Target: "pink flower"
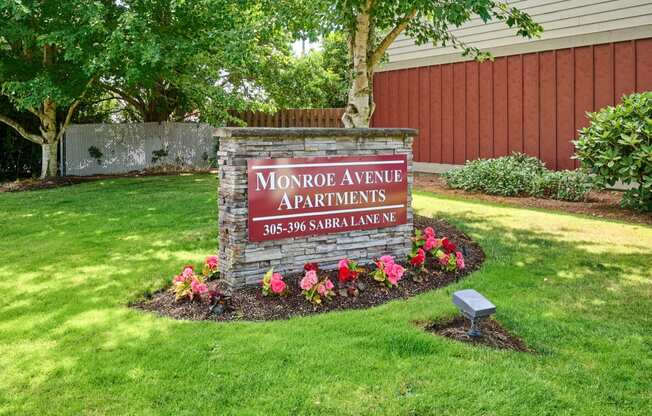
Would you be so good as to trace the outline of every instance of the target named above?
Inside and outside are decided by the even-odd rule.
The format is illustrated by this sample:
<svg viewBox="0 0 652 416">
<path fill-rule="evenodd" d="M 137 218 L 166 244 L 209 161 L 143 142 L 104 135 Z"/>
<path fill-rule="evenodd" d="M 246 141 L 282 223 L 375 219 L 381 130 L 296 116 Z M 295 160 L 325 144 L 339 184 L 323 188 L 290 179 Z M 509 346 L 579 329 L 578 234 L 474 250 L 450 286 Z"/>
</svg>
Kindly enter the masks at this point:
<svg viewBox="0 0 652 416">
<path fill-rule="evenodd" d="M 348 259 L 344 258 L 346 259 L 341 259 L 338 264 L 338 267 L 339 269 L 346 268 L 348 269 Z"/>
<path fill-rule="evenodd" d="M 306 290 L 311 290 L 313 287 L 317 282 L 318 281 L 316 273 L 314 270 L 311 270 L 307 272 L 306 273 L 304 277 L 300 282 L 300 285 L 301 289 Z"/>
<path fill-rule="evenodd" d="M 327 290 L 324 284 L 320 284 L 319 286 L 318 284 L 317 292 L 322 296 L 324 296 L 326 294 Z"/>
<path fill-rule="evenodd" d="M 393 264 L 388 268 L 387 277 L 388 281 L 393 285 L 396 286 L 401 279 L 404 273 L 404 269 L 401 265 L 397 264 Z"/>
<path fill-rule="evenodd" d="M 424 247 L 426 251 L 429 251 L 436 247 L 436 239 L 433 237 L 428 237 L 426 240 Z"/>
<path fill-rule="evenodd" d="M 196 279 L 191 280 L 191 288 L 193 293 L 200 294 L 206 293 L 208 290 L 207 285 L 203 283 Z"/>
<path fill-rule="evenodd" d="M 306 271 L 306 276 L 313 282 L 313 286 L 318 280 L 316 271 L 312 270 L 307 272 Z"/>
<path fill-rule="evenodd" d="M 174 283 L 181 283 L 185 281 L 186 280 L 184 276 L 182 275 L 178 275 L 174 277 L 173 282 Z"/>
<path fill-rule="evenodd" d="M 211 270 L 217 270 L 219 265 L 219 261 L 218 256 L 212 255 L 214 256 L 208 256 L 206 259 L 205 263 L 209 268 Z"/>
<path fill-rule="evenodd" d="M 392 256 L 388 255 L 385 255 L 380 257 L 380 260 L 386 267 L 390 265 L 394 264 L 394 259 Z"/>
<path fill-rule="evenodd" d="M 334 285 L 330 279 L 328 279 L 325 281 L 325 285 L 326 289 L 330 291 L 331 290 L 334 288 Z"/>
<path fill-rule="evenodd" d="M 187 278 L 191 278 L 194 274 L 194 270 L 193 266 L 185 266 L 185 267 L 182 272 L 182 276 L 187 279 Z"/>
<path fill-rule="evenodd" d="M 461 252 L 457 251 L 456 254 L 456 264 L 458 269 L 461 270 L 465 268 L 465 263 L 463 255 Z"/>
<path fill-rule="evenodd" d="M 432 238 L 436 237 L 436 234 L 433 228 L 431 227 L 426 227 L 424 230 L 424 234 L 428 237 L 432 237 Z"/>
<path fill-rule="evenodd" d="M 450 255 L 448 254 L 442 254 L 439 258 L 439 263 L 444 266 L 448 265 L 450 260 Z"/>
<path fill-rule="evenodd" d="M 284 292 L 286 288 L 286 285 L 284 281 L 280 279 L 275 279 L 273 278 L 271 282 L 271 288 L 272 292 L 276 294 L 280 294 Z"/>
<path fill-rule="evenodd" d="M 271 280 L 272 282 L 277 281 L 282 281 L 283 278 L 281 274 L 277 272 L 273 274 Z"/>
</svg>

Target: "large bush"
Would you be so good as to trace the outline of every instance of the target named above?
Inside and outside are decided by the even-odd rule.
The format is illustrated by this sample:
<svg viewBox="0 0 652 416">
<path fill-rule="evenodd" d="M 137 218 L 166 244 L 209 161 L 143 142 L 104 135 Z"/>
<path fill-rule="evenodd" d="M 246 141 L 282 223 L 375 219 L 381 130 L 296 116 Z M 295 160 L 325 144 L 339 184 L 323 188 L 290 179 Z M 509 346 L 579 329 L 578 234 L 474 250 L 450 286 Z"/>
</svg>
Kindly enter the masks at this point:
<svg viewBox="0 0 652 416">
<path fill-rule="evenodd" d="M 638 183 L 637 187 L 625 193 L 623 205 L 647 211 L 652 210 L 652 92 L 644 92 L 623 97 L 622 103 L 614 107 L 606 107 L 597 112 L 588 114 L 590 125 L 582 130 L 576 143 L 576 156 L 581 162 L 583 168 L 594 174 L 596 183 L 601 186 L 614 185 L 618 180 L 626 184 Z"/>
<path fill-rule="evenodd" d="M 509 196 L 529 195 L 538 197 L 574 201 L 585 200 L 592 187 L 591 177 L 583 173 L 571 171 L 555 172 L 546 169 L 544 163 L 537 158 L 518 153 L 512 155 L 491 159 L 480 159 L 467 162 L 465 166 L 455 169 L 443 174 L 449 187 L 494 195 Z"/>
</svg>

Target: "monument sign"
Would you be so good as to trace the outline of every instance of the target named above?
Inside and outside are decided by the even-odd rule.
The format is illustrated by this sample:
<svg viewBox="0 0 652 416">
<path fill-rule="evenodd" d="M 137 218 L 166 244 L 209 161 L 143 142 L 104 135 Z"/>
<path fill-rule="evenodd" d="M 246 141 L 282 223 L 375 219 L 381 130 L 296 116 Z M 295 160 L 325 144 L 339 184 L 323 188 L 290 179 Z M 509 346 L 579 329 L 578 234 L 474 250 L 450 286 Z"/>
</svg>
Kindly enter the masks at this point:
<svg viewBox="0 0 652 416">
<path fill-rule="evenodd" d="M 301 271 L 306 262 L 319 262 L 321 269 L 335 268 L 339 260 L 345 258 L 366 263 L 385 254 L 391 254 L 400 258 L 410 252 L 413 216 L 411 207 L 412 169 L 412 145 L 416 129 L 253 128 L 219 129 L 216 133 L 220 141 L 218 154 L 219 174 L 219 250 L 221 273 L 229 286 L 234 287 L 258 283 L 270 266 L 281 273 Z"/>
<path fill-rule="evenodd" d="M 248 222 L 250 241 L 261 241 L 393 226 L 407 223 L 407 159 L 405 155 L 381 155 L 377 156 L 256 159 L 248 159 L 248 201 L 249 205 Z"/>
</svg>

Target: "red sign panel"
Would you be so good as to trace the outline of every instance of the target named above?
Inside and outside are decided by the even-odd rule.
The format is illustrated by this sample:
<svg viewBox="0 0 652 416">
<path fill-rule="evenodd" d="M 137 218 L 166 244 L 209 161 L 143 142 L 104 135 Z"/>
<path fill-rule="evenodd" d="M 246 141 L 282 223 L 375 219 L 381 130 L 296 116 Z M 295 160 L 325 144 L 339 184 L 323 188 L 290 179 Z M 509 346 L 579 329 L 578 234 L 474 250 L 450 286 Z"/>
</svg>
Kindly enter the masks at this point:
<svg viewBox="0 0 652 416">
<path fill-rule="evenodd" d="M 405 155 L 381 155 L 377 156 L 264 159 L 248 160 L 249 241 L 260 241 L 290 238 L 300 236 L 324 234 L 393 226 L 407 222 L 407 160 Z"/>
</svg>

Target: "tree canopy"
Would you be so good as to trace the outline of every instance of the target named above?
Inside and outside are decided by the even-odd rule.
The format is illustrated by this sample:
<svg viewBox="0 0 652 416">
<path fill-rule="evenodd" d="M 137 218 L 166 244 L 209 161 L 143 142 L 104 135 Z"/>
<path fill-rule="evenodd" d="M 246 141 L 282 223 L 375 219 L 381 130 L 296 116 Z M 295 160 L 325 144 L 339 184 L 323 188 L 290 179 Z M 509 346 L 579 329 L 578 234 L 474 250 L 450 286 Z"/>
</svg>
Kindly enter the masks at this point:
<svg viewBox="0 0 652 416">
<path fill-rule="evenodd" d="M 291 54 L 279 55 L 267 72 L 265 78 L 261 80 L 261 85 L 270 101 L 270 104 L 278 108 L 328 108 L 343 107 L 346 102 L 346 96 L 350 81 L 350 67 L 346 37 L 340 32 L 334 32 L 321 39 L 321 48 L 316 48 L 301 56 L 295 56 Z"/>
<path fill-rule="evenodd" d="M 290 36 L 277 16 L 270 16 L 263 1 L 255 0 L 56 0 L 0 0 L 0 92 L 14 108 L 37 121 L 32 123 L 7 111 L 0 112 L 0 122 L 10 127 L 24 138 L 42 146 L 42 177 L 57 174 L 57 146 L 67 127 L 84 104 L 107 106 L 108 100 L 138 121 L 160 121 L 183 118 L 191 112 L 205 121 L 221 124 L 229 117 L 228 110 L 264 105 L 268 101 L 260 84 L 289 52 Z M 84 114 L 93 114 L 92 109 Z"/>
<path fill-rule="evenodd" d="M 189 112 L 199 112 L 204 120 L 220 123 L 228 116 L 227 110 L 246 106 L 257 102 L 260 98 L 255 86 L 260 75 L 267 72 L 271 62 L 287 48 L 290 38 L 278 25 L 270 25 L 265 11 L 257 1 L 241 0 L 197 0 L 192 2 L 175 0 L 125 0 L 120 3 L 120 15 L 116 27 L 108 40 L 102 84 L 107 91 L 134 108 L 142 121 L 162 121 L 182 118 Z"/>
</svg>

